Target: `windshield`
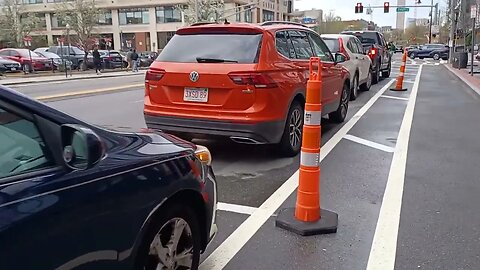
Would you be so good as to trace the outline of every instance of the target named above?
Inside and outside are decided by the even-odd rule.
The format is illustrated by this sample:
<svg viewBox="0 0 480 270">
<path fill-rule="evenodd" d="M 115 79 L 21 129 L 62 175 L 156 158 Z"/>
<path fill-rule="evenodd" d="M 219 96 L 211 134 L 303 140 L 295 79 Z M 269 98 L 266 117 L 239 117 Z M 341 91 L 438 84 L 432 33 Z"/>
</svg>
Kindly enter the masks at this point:
<svg viewBox="0 0 480 270">
<path fill-rule="evenodd" d="M 374 32 L 355 32 L 351 34 L 355 35 L 363 44 L 379 44 L 377 34 Z"/>
<path fill-rule="evenodd" d="M 338 39 L 328 38 L 323 38 L 323 39 L 325 43 L 328 47 L 332 53 L 334 53 L 339 52 L 340 48 L 339 49 L 339 44 Z"/>
<path fill-rule="evenodd" d="M 205 59 L 228 60 L 227 62 L 249 63 L 253 63 L 257 62 L 257 56 L 259 49 L 260 42 L 262 38 L 262 34 L 249 35 L 243 34 L 202 34 L 200 35 L 175 35 L 166 46 L 157 59 L 158 61 L 169 62 L 198 63 L 197 59 Z"/>
<path fill-rule="evenodd" d="M 20 49 L 22 50 L 18 50 L 19 54 L 23 57 L 42 57 L 42 56 L 32 51 L 31 50 L 29 55 L 29 50 L 25 49 Z"/>
</svg>

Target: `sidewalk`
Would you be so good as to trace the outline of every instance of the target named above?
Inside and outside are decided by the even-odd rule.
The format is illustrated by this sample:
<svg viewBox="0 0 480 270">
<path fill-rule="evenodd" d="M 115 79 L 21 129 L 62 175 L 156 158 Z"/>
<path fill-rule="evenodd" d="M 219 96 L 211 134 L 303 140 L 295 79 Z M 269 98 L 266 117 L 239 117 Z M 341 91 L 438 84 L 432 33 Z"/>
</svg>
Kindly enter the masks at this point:
<svg viewBox="0 0 480 270">
<path fill-rule="evenodd" d="M 458 77 L 458 78 L 464 82 L 471 88 L 479 95 L 480 95 L 480 74 L 479 74 L 475 72 L 479 70 L 478 69 L 474 69 L 474 75 L 469 74 L 470 70 L 470 66 L 469 66 L 465 69 L 461 69 L 453 68 L 450 64 L 446 64 L 445 67 Z"/>
<path fill-rule="evenodd" d="M 85 79 L 102 78 L 117 77 L 126 76 L 144 76 L 146 70 L 140 70 L 139 72 L 123 71 L 111 71 L 105 72 L 99 75 L 94 72 L 90 72 L 88 71 L 79 73 L 69 74 L 67 78 L 64 73 L 53 73 L 49 76 L 43 74 L 39 75 L 35 74 L 27 75 L 20 77 L 4 77 L 0 76 L 0 84 L 5 85 L 30 84 L 28 83 L 54 82 L 58 81 L 77 80 Z"/>
</svg>

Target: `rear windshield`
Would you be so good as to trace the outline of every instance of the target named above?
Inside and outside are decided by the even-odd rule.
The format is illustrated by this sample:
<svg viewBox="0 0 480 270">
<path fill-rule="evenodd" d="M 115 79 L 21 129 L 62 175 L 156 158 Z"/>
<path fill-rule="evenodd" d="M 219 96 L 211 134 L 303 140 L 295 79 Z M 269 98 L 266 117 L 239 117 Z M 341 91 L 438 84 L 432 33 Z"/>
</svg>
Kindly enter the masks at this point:
<svg viewBox="0 0 480 270">
<path fill-rule="evenodd" d="M 197 58 L 225 60 L 225 62 L 252 63 L 257 62 L 257 56 L 261 39 L 263 34 L 247 35 L 249 34 L 198 34 L 196 35 L 175 35 L 168 43 L 157 58 L 157 61 L 168 62 L 197 63 Z"/>
<path fill-rule="evenodd" d="M 332 53 L 334 53 L 339 52 L 340 48 L 339 47 L 339 43 L 338 39 L 327 38 L 323 38 L 323 39 L 325 43 L 328 47 Z"/>
<path fill-rule="evenodd" d="M 363 44 L 379 44 L 378 39 L 377 33 L 373 32 L 355 32 L 351 34 L 355 35 Z"/>
</svg>

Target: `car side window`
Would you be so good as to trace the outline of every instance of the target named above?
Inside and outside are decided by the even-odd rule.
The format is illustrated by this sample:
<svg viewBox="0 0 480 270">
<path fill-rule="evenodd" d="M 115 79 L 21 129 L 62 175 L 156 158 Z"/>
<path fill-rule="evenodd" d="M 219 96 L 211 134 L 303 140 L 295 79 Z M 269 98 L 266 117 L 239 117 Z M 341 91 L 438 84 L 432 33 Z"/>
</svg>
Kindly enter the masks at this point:
<svg viewBox="0 0 480 270">
<path fill-rule="evenodd" d="M 309 59 L 314 55 L 312 51 L 312 48 L 309 41 L 307 34 L 303 32 L 299 31 L 289 31 L 289 35 L 293 45 L 294 50 L 295 50 L 297 60 L 298 59 Z"/>
<path fill-rule="evenodd" d="M 7 50 L 3 51 L 2 52 L 1 50 L 0 55 L 6 56 L 9 56 L 9 51 Z"/>
<path fill-rule="evenodd" d="M 357 46 L 357 51 L 358 49 L 359 54 L 364 54 L 364 50 L 363 46 L 358 38 L 354 37 L 353 40 L 356 46 Z"/>
<path fill-rule="evenodd" d="M 353 41 L 353 39 L 349 39 L 347 43 L 347 47 L 352 53 L 357 54 L 359 53 L 357 46 Z"/>
<path fill-rule="evenodd" d="M 31 121 L 16 114 L 0 108 L 0 142 L 2 142 L 0 145 L 0 170 L 0 179 L 25 173 L 32 172 L 52 167 L 54 164 L 51 158 L 48 154 L 47 146 L 41 137 L 36 125 Z"/>
<path fill-rule="evenodd" d="M 285 31 L 280 31 L 276 33 L 276 48 L 279 53 L 284 56 L 288 58 L 295 58 L 295 54 L 291 55 L 290 52 L 288 44 L 288 40 L 287 35 Z"/>
<path fill-rule="evenodd" d="M 332 55 L 326 44 L 324 42 L 318 35 L 310 33 L 309 35 L 314 51 L 315 55 L 321 59 L 322 61 L 333 62 L 334 60 Z"/>
</svg>

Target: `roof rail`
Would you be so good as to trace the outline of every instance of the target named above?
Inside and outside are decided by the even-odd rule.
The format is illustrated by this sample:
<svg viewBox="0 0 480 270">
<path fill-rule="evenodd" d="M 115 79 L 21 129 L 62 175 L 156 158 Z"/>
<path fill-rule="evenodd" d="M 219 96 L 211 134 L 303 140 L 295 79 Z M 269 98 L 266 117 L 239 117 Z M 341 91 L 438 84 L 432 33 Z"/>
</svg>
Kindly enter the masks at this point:
<svg viewBox="0 0 480 270">
<path fill-rule="evenodd" d="M 303 27 L 307 28 L 309 27 L 305 25 L 300 23 L 285 21 L 268 21 L 260 24 L 260 26 L 265 26 L 281 24 L 294 25 Z"/>
</svg>

